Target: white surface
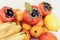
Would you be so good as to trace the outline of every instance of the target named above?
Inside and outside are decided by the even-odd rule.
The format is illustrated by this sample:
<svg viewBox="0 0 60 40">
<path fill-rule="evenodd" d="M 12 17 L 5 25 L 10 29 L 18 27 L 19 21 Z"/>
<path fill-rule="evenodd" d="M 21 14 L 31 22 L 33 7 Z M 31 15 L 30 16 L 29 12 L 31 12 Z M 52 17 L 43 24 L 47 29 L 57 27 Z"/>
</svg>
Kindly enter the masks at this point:
<svg viewBox="0 0 60 40">
<path fill-rule="evenodd" d="M 60 0 L 0 0 L 0 8 L 4 6 L 9 6 L 13 8 L 21 8 L 19 9 L 24 10 L 24 3 L 27 2 L 31 3 L 33 5 L 37 5 L 42 2 L 49 2 L 52 6 L 53 8 L 52 13 L 58 17 L 60 20 Z M 58 40 L 60 40 L 60 30 L 57 32 L 51 32 L 57 36 Z"/>
</svg>

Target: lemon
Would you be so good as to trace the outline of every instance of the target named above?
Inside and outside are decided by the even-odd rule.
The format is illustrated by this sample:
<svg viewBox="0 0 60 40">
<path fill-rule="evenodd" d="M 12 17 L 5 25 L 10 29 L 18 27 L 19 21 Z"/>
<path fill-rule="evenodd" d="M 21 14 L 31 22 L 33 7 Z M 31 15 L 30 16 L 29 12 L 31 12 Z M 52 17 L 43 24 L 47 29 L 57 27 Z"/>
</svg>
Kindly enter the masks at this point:
<svg viewBox="0 0 60 40">
<path fill-rule="evenodd" d="M 55 15 L 51 14 L 50 14 L 46 16 L 45 19 L 45 25 L 49 30 L 54 31 L 58 31 L 58 30 L 60 27 L 60 23 L 58 19 Z"/>
</svg>

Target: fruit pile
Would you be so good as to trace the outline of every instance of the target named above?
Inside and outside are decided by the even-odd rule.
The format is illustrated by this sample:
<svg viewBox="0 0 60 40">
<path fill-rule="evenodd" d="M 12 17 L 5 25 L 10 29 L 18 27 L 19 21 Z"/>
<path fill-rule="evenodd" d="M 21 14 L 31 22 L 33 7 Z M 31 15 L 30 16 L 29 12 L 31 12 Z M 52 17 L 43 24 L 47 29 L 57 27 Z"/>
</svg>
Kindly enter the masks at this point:
<svg viewBox="0 0 60 40">
<path fill-rule="evenodd" d="M 15 8 L 17 9 L 14 9 L 10 7 L 5 6 L 0 9 L 0 40 L 58 40 L 56 36 L 53 34 L 48 31 L 50 31 L 57 32 L 60 27 L 60 25 L 59 21 L 56 16 L 52 14 L 52 7 L 49 3 L 45 2 L 40 3 L 38 6 L 34 5 L 29 4 L 31 3 L 25 2 L 25 8 L 24 13 L 22 10 Z"/>
</svg>

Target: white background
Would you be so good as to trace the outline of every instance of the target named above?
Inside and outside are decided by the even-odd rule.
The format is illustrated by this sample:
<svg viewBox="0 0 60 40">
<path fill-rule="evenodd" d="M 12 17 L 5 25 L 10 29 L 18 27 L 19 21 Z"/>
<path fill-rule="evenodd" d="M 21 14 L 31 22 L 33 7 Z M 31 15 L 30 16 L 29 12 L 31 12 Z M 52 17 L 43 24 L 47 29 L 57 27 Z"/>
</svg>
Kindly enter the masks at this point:
<svg viewBox="0 0 60 40">
<path fill-rule="evenodd" d="M 42 2 L 47 2 L 51 4 L 53 8 L 52 13 L 57 16 L 60 21 L 60 0 L 0 0 L 0 8 L 4 6 L 8 6 L 14 8 L 20 8 L 18 9 L 24 10 L 25 8 L 24 7 L 24 3 L 27 2 L 28 2 L 33 5 L 37 5 Z M 60 40 L 60 30 L 57 32 L 51 32 L 57 36 L 58 40 Z"/>
</svg>

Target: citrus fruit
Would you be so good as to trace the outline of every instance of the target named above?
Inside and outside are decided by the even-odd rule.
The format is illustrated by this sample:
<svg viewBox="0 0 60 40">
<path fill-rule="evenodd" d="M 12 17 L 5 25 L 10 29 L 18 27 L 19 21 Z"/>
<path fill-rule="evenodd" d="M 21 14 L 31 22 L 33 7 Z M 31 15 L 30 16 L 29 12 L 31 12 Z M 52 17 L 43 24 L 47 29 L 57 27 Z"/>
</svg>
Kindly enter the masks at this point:
<svg viewBox="0 0 60 40">
<path fill-rule="evenodd" d="M 45 27 L 43 27 L 43 33 L 48 32 L 48 29 Z"/>
<path fill-rule="evenodd" d="M 31 25 L 28 24 L 24 22 L 22 22 L 22 28 L 25 30 L 30 30 L 31 29 Z"/>
<path fill-rule="evenodd" d="M 26 32 L 27 35 L 26 36 L 24 40 L 30 40 L 31 39 L 29 31 L 25 30 L 21 30 L 24 32 Z"/>
<path fill-rule="evenodd" d="M 30 31 L 31 36 L 37 38 L 43 33 L 43 28 L 40 26 L 39 26 L 36 25 L 32 27 Z"/>
<path fill-rule="evenodd" d="M 50 14 L 46 16 L 45 19 L 45 25 L 49 30 L 54 31 L 58 31 L 58 30 L 60 27 L 60 23 L 58 19 L 55 15 L 51 14 Z"/>
<path fill-rule="evenodd" d="M 22 21 L 23 19 L 22 15 L 23 17 L 23 12 L 19 9 L 15 9 L 16 15 L 16 20 L 18 21 Z"/>
<path fill-rule="evenodd" d="M 43 19 L 40 20 L 42 21 L 40 21 L 35 25 L 42 26 L 43 26 Z"/>
</svg>

